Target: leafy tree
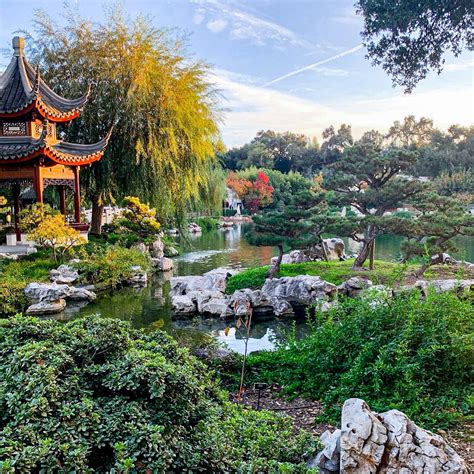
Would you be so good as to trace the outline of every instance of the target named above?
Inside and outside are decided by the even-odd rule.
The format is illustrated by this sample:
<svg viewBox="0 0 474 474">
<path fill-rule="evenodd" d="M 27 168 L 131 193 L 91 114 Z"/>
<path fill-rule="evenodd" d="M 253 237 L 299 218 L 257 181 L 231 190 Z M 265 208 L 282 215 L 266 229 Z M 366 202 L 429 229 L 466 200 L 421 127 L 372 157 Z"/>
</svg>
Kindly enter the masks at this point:
<svg viewBox="0 0 474 474">
<path fill-rule="evenodd" d="M 315 183 L 305 180 L 297 191 L 292 190 L 281 196 L 274 209 L 265 209 L 253 217 L 253 225 L 245 235 L 249 242 L 255 245 L 269 245 L 276 246 L 278 250 L 278 256 L 274 264 L 269 270 L 267 276 L 271 278 L 278 274 L 282 260 L 284 247 L 293 248 L 306 248 L 320 243 L 323 249 L 326 249 L 322 243 L 322 235 L 325 230 L 328 218 L 326 214 L 327 208 L 324 194 Z"/>
<path fill-rule="evenodd" d="M 474 170 L 464 169 L 463 168 L 450 172 L 442 172 L 440 176 L 435 180 L 434 184 L 435 188 L 440 195 L 451 196 L 457 194 L 469 194 L 474 192 Z"/>
<path fill-rule="evenodd" d="M 342 124 L 340 128 L 336 131 L 332 125 L 323 131 L 323 135 L 324 141 L 321 147 L 321 160 L 323 165 L 328 165 L 338 160 L 346 148 L 353 145 L 354 142 L 350 125 Z"/>
<path fill-rule="evenodd" d="M 227 179 L 227 185 L 241 198 L 245 208 L 247 208 L 251 213 L 255 213 L 258 209 L 271 203 L 273 198 L 273 188 L 269 183 L 269 179 L 264 171 L 259 171 L 253 181 L 244 178 L 240 178 L 234 173 L 230 173 Z"/>
<path fill-rule="evenodd" d="M 57 257 L 58 251 L 63 256 L 72 247 L 86 242 L 79 232 L 66 223 L 64 216 L 57 214 L 56 215 L 48 217 L 40 222 L 35 228 L 28 233 L 28 238 L 42 247 L 51 249 L 52 251 L 54 260 L 57 261 Z"/>
<path fill-rule="evenodd" d="M 391 126 L 387 135 L 387 139 L 396 146 L 406 147 L 407 148 L 411 146 L 418 147 L 428 144 L 431 139 L 433 131 L 433 122 L 431 119 L 423 117 L 417 121 L 414 115 L 406 116 L 402 124 L 396 120 L 392 126 Z"/>
<path fill-rule="evenodd" d="M 103 137 L 111 126 L 115 125 L 111 141 L 103 158 L 82 172 L 82 184 L 92 198 L 93 213 L 91 231 L 100 233 L 103 204 L 132 193 L 156 207 L 161 220 L 176 217 L 181 222 L 190 201 L 198 198 L 207 184 L 209 165 L 213 160 L 215 143 L 218 137 L 215 93 L 207 79 L 208 67 L 187 54 L 180 39 L 173 37 L 169 31 L 155 27 L 150 20 L 140 16 L 132 20 L 125 17 L 116 4 L 107 11 L 103 22 L 95 23 L 80 17 L 75 10 L 66 11 L 65 22 L 58 25 L 44 13 L 38 13 L 35 18 L 35 38 L 33 56 L 40 65 L 43 75 L 57 92 L 72 97 L 82 94 L 91 84 L 92 94 L 83 114 L 65 131 L 70 141 L 96 141 Z"/>
<path fill-rule="evenodd" d="M 360 217 L 341 217 L 338 223 L 333 226 L 333 230 L 341 235 L 348 235 L 362 243 L 362 248 L 354 263 L 354 268 L 360 268 L 369 257 L 373 267 L 375 238 L 384 231 L 384 225 L 388 218 L 384 216 L 388 211 L 393 210 L 425 188 L 424 184 L 416 180 L 408 178 L 402 175 L 413 166 L 417 158 L 416 153 L 403 148 L 392 147 L 384 148 L 377 134 L 370 133 L 365 135 L 351 147 L 345 150 L 340 160 L 330 166 L 325 177 L 324 186 L 334 192 L 333 202 L 339 206 L 355 208 Z"/>
<path fill-rule="evenodd" d="M 49 204 L 40 203 L 36 203 L 27 207 L 20 212 L 19 217 L 19 221 L 20 229 L 25 233 L 29 233 L 33 231 L 43 222 L 56 216 L 60 214 L 57 210 L 53 209 Z"/>
<path fill-rule="evenodd" d="M 462 0 L 426 0 L 415 2 L 411 0 L 357 0 L 356 11 L 364 16 L 363 42 L 374 65 L 382 65 L 383 69 L 392 77 L 393 83 L 404 87 L 406 92 L 411 92 L 418 82 L 426 77 L 431 69 L 441 73 L 446 53 L 450 51 L 457 57 L 465 48 L 470 50 L 474 49 L 474 38 L 472 26 L 474 22 L 474 10 L 470 1 Z"/>
<path fill-rule="evenodd" d="M 147 204 L 143 203 L 136 197 L 126 196 L 124 199 L 125 208 L 120 216 L 115 219 L 112 224 L 112 228 L 114 232 L 124 232 L 137 234 L 142 238 L 158 235 L 161 225 L 156 218 L 156 209 L 150 208 Z"/>
<path fill-rule="evenodd" d="M 416 219 L 411 219 L 397 231 L 409 238 L 401 244 L 401 249 L 405 260 L 418 256 L 424 258 L 424 262 L 417 272 L 417 276 L 422 276 L 431 265 L 445 263 L 443 254 L 457 251 L 453 238 L 460 235 L 474 237 L 474 216 L 467 211 L 470 198 L 462 200 L 460 196 L 454 197 L 442 196 L 431 192 L 422 194 L 415 198 L 413 204 L 419 214 Z"/>
</svg>

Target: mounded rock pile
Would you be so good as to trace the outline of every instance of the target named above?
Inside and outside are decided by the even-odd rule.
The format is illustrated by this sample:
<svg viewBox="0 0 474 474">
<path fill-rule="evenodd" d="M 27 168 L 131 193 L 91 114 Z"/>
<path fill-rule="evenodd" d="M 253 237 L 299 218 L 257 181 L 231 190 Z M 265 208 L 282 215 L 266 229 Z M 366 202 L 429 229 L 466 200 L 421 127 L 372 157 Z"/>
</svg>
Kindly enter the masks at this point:
<svg viewBox="0 0 474 474">
<path fill-rule="evenodd" d="M 58 284 L 57 282 L 49 283 L 38 283 L 34 282 L 27 285 L 25 289 L 25 295 L 30 299 L 33 304 L 28 307 L 27 314 L 38 315 L 52 314 L 60 312 L 64 310 L 66 306 L 66 300 L 75 301 L 85 301 L 89 302 L 96 299 L 96 294 L 86 288 L 70 286 L 66 284 Z"/>
<path fill-rule="evenodd" d="M 151 263 L 153 267 L 156 271 L 162 271 L 164 272 L 173 270 L 173 262 L 171 258 L 165 257 L 165 247 L 161 237 L 157 237 L 156 240 L 147 246 L 144 242 L 137 244 L 134 248 L 142 253 L 150 256 Z M 177 255 L 178 253 L 174 248 L 170 247 L 168 249 L 170 253 L 173 253 L 173 255 Z M 131 284 L 146 284 L 146 281 L 140 283 L 137 278 L 135 283 Z"/>
<path fill-rule="evenodd" d="M 352 398 L 344 403 L 341 419 L 341 429 L 333 432 L 326 431 L 320 438 L 324 448 L 310 465 L 319 468 L 321 474 L 338 472 L 350 474 L 366 474 L 377 473 L 388 474 L 443 473 L 468 473 L 467 468 L 463 460 L 446 442 L 442 437 L 420 428 L 403 413 L 397 410 L 391 410 L 381 414 L 374 413 L 362 399 Z"/>
<path fill-rule="evenodd" d="M 231 296 L 225 294 L 226 280 L 232 273 L 226 268 L 211 271 L 201 276 L 176 277 L 171 279 L 171 289 L 170 293 L 173 310 L 175 314 L 191 314 L 195 313 L 215 315 L 224 318 L 236 315 L 245 315 L 251 311 L 258 312 L 272 312 L 277 316 L 293 315 L 296 307 L 309 305 L 319 302 L 327 307 L 337 294 L 337 287 L 323 280 L 318 276 L 310 276 L 306 275 L 267 280 L 261 290 L 242 289 L 237 291 Z"/>
</svg>

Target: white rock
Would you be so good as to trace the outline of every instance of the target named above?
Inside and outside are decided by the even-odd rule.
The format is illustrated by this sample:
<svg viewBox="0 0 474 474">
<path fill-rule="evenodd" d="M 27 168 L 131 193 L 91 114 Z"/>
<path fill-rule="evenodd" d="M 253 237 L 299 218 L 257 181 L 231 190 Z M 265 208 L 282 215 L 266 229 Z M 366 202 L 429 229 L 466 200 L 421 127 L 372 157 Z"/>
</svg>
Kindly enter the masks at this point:
<svg viewBox="0 0 474 474">
<path fill-rule="evenodd" d="M 146 286 L 147 284 L 148 277 L 146 271 L 143 270 L 140 266 L 136 265 L 130 268 L 132 275 L 128 278 L 126 282 L 130 285 L 133 286 Z"/>
<path fill-rule="evenodd" d="M 66 298 L 71 295 L 71 287 L 65 284 L 49 283 L 40 283 L 34 282 L 27 285 L 24 291 L 26 296 L 30 299 L 35 302 L 42 302 L 46 301 L 51 302 Z"/>
<path fill-rule="evenodd" d="M 70 284 L 74 283 L 79 279 L 79 275 L 78 271 L 74 268 L 68 265 L 63 264 L 56 269 L 50 271 L 50 280 L 59 284 Z"/>
<path fill-rule="evenodd" d="M 176 295 L 171 297 L 171 303 L 173 312 L 177 314 L 191 314 L 196 312 L 196 307 L 193 301 L 189 296 L 185 295 Z"/>
<path fill-rule="evenodd" d="M 212 298 L 207 301 L 202 303 L 201 308 L 201 313 L 207 313 L 214 316 L 218 316 L 222 318 L 228 317 L 233 315 L 233 313 L 229 306 L 231 300 L 227 298 Z"/>
<path fill-rule="evenodd" d="M 162 240 L 158 237 L 154 242 L 150 244 L 148 250 L 152 258 L 156 258 L 161 259 L 164 255 L 164 244 Z"/>
<path fill-rule="evenodd" d="M 171 278 L 170 282 L 171 286 L 170 291 L 170 295 L 183 295 L 191 291 L 196 291 L 207 290 L 225 292 L 226 280 L 226 276 L 219 273 L 217 274 L 211 274 L 200 276 L 187 276 Z"/>
<path fill-rule="evenodd" d="M 173 270 L 174 264 L 173 265 L 173 260 L 170 258 L 165 257 L 161 257 L 158 262 L 156 268 L 158 271 L 162 271 L 164 272 Z"/>
<path fill-rule="evenodd" d="M 382 421 L 388 430 L 387 448 L 383 465 L 378 472 L 392 474 L 403 472 L 402 468 L 408 473 L 416 472 L 439 473 L 437 472 L 460 473 L 468 472 L 464 462 L 460 457 L 445 441 L 442 437 L 420 428 L 403 413 L 397 410 L 391 410 L 379 415 Z"/>
<path fill-rule="evenodd" d="M 71 292 L 69 296 L 68 295 L 68 300 L 75 301 L 86 301 L 91 302 L 95 300 L 97 295 L 93 292 L 88 290 L 88 289 L 81 287 L 71 287 Z"/>
<path fill-rule="evenodd" d="M 331 298 L 337 294 L 337 287 L 334 285 L 323 280 L 318 276 L 301 275 L 294 277 L 287 277 L 272 279 L 267 279 L 261 290 L 261 295 L 266 299 L 271 301 L 274 297 L 283 299 L 290 303 L 298 305 L 310 305 L 322 299 L 326 299 Z"/>
<path fill-rule="evenodd" d="M 64 299 L 60 299 L 55 301 L 41 301 L 32 305 L 27 308 L 26 313 L 30 315 L 43 315 L 59 313 L 63 311 L 66 307 L 66 303 Z"/>
<path fill-rule="evenodd" d="M 315 468 L 319 468 L 319 474 L 327 474 L 340 471 L 340 444 L 341 430 L 337 429 L 332 433 L 328 430 L 323 433 L 320 438 L 320 442 L 324 446 L 323 450 L 319 453 L 314 461 L 309 464 L 309 467 Z"/>
<path fill-rule="evenodd" d="M 387 441 L 387 429 L 382 423 L 371 411 L 365 402 L 360 399 L 352 398 L 345 401 L 342 411 L 341 422 L 341 436 L 340 441 L 341 453 L 340 464 L 341 472 L 368 473 L 375 473 L 381 463 L 385 449 L 385 444 Z"/>
<path fill-rule="evenodd" d="M 294 312 L 293 308 L 290 303 L 286 300 L 282 298 L 276 297 L 274 297 L 270 299 L 274 314 L 277 316 L 283 316 L 294 315 Z"/>
<path fill-rule="evenodd" d="M 455 279 L 446 279 L 444 280 L 430 280 L 432 281 L 419 280 L 415 283 L 415 287 L 421 290 L 422 293 L 426 295 L 430 287 L 434 289 L 438 293 L 449 291 L 469 291 L 474 290 L 474 279 L 467 279 L 463 280 Z"/>
</svg>

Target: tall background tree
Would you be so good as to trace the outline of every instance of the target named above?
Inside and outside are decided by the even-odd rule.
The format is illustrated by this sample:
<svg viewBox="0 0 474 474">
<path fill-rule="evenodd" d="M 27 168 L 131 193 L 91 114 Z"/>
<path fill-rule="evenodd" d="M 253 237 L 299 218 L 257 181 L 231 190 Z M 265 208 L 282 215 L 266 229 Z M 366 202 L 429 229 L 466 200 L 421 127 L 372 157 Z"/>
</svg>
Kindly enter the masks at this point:
<svg viewBox="0 0 474 474">
<path fill-rule="evenodd" d="M 423 0 L 419 1 L 409 0 L 357 0 L 356 9 L 364 18 L 363 42 L 374 65 L 381 65 L 392 79 L 394 84 L 404 87 L 406 92 L 411 92 L 418 82 L 426 77 L 430 70 L 442 71 L 446 53 L 450 52 L 457 56 L 466 48 L 470 50 L 474 49 L 474 9 L 470 0 Z"/>
<path fill-rule="evenodd" d="M 128 194 L 133 194 L 157 207 L 160 220 L 182 219 L 190 203 L 201 198 L 206 191 L 214 157 L 214 146 L 218 138 L 216 94 L 206 78 L 208 67 L 187 54 L 182 41 L 168 31 L 154 27 L 150 20 L 141 16 L 131 19 L 124 16 L 119 5 L 115 4 L 107 12 L 103 22 L 95 23 L 80 17 L 75 10 L 66 9 L 63 22 L 57 24 L 45 12 L 37 12 L 35 17 L 32 53 L 43 74 L 55 90 L 63 95 L 73 97 L 84 92 L 90 84 L 92 92 L 89 102 L 80 119 L 64 131 L 70 141 L 94 141 L 103 137 L 114 124 L 112 139 L 102 160 L 83 172 L 82 183 L 93 204 L 92 231 L 100 233 L 103 204 L 119 199 Z"/>
</svg>

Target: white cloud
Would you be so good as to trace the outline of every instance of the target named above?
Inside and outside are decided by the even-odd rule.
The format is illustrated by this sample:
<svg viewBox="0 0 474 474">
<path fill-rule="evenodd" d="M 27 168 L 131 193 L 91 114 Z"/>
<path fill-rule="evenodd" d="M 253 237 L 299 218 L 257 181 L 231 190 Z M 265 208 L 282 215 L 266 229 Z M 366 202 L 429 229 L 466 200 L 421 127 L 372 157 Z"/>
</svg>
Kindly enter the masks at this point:
<svg viewBox="0 0 474 474">
<path fill-rule="evenodd" d="M 226 20 L 222 19 L 217 19 L 215 20 L 209 21 L 206 25 L 206 26 L 210 31 L 214 33 L 218 33 L 224 30 L 228 24 Z"/>
<path fill-rule="evenodd" d="M 461 62 L 457 63 L 447 64 L 443 66 L 443 72 L 457 72 L 462 71 L 469 70 L 472 72 L 474 69 L 474 60 L 468 60 Z"/>
<path fill-rule="evenodd" d="M 338 14 L 332 17 L 331 16 L 331 20 L 337 23 L 350 26 L 354 26 L 361 27 L 363 23 L 363 19 L 362 16 L 356 14 L 355 9 L 350 7 L 346 7 Z"/>
<path fill-rule="evenodd" d="M 471 87 L 432 90 L 423 92 L 416 92 L 410 95 L 393 94 L 383 99 L 362 101 L 347 99 L 342 106 L 328 107 L 310 99 L 306 99 L 253 84 L 240 82 L 238 77 L 227 71 L 218 70 L 212 79 L 225 97 L 224 107 L 226 108 L 222 132 L 225 143 L 230 146 L 240 145 L 252 139 L 260 129 L 270 129 L 281 132 L 289 130 L 321 138 L 322 131 L 330 125 L 339 126 L 342 122 L 352 125 L 354 135 L 358 137 L 368 130 L 374 129 L 386 131 L 395 120 L 400 120 L 407 115 L 412 114 L 418 117 L 425 116 L 432 118 L 438 128 L 445 129 L 454 123 L 469 124 L 473 122 L 474 118 L 471 105 L 474 99 L 474 93 Z"/>
<path fill-rule="evenodd" d="M 260 17 L 241 8 L 238 8 L 230 3 L 225 3 L 219 0 L 191 0 L 195 3 L 200 5 L 199 10 L 205 11 L 207 17 L 211 19 L 207 25 L 218 22 L 220 26 L 222 21 L 227 21 L 230 37 L 237 40 L 249 40 L 257 44 L 262 45 L 270 43 L 275 44 L 280 46 L 288 43 L 309 48 L 315 47 L 311 43 L 303 39 L 299 35 L 287 28 L 275 22 Z"/>
<path fill-rule="evenodd" d="M 193 17 L 193 23 L 197 25 L 201 24 L 204 21 L 205 17 L 205 11 L 201 8 L 197 10 L 196 11 Z"/>
</svg>

